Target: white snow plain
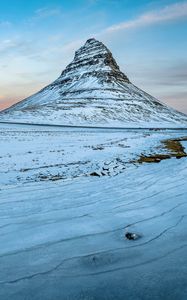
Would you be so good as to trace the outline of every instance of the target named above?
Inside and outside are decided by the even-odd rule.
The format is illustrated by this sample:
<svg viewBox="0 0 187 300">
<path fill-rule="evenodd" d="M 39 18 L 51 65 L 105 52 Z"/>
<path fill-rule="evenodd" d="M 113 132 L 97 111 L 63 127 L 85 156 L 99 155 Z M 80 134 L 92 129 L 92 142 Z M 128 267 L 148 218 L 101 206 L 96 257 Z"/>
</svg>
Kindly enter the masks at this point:
<svg viewBox="0 0 187 300">
<path fill-rule="evenodd" d="M 0 250 L 0 299 L 29 300 L 64 300 L 68 299 L 91 300 L 112 299 L 155 300 L 187 300 L 187 203 L 187 158 L 178 159 L 174 158 L 151 164 L 138 164 L 134 162 L 142 153 L 146 155 L 157 151 L 165 153 L 161 140 L 187 136 L 187 131 L 163 130 L 158 131 L 140 130 L 84 129 L 37 126 L 1 125 L 0 130 Z M 124 238 L 127 231 L 134 232 L 140 235 L 139 239 L 131 241 Z M 101 177 L 89 176 L 93 172 L 97 172 Z M 187 143 L 183 142 L 185 148 Z"/>
</svg>

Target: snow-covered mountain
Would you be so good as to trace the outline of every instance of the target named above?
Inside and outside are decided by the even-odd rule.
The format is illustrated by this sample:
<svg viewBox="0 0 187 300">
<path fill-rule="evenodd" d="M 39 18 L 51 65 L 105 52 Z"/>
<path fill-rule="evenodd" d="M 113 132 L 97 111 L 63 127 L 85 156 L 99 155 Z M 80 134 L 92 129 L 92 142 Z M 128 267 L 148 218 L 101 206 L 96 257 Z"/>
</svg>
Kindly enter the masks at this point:
<svg viewBox="0 0 187 300">
<path fill-rule="evenodd" d="M 125 74 L 121 72 L 119 67 L 113 57 L 112 54 L 104 44 L 92 38 L 87 41 L 75 54 L 74 60 L 69 64 L 58 79 L 37 93 L 5 110 L 0 113 L 0 120 L 33 123 L 42 123 L 72 125 L 103 126 L 142 127 L 187 127 L 187 116 L 167 106 L 145 92 L 133 85 Z"/>
</svg>

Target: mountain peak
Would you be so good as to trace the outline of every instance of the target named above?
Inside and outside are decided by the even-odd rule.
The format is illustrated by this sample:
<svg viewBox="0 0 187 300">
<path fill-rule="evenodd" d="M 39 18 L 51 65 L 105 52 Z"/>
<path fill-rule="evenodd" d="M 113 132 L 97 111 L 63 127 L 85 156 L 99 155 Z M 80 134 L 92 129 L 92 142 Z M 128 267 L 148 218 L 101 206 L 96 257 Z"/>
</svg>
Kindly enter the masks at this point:
<svg viewBox="0 0 187 300">
<path fill-rule="evenodd" d="M 74 61 L 75 60 L 82 59 L 86 58 L 85 59 L 89 57 L 89 56 L 94 57 L 98 57 L 98 55 L 110 53 L 110 52 L 107 48 L 103 43 L 99 41 L 94 38 L 91 38 L 87 40 L 83 46 L 78 49 L 75 53 Z"/>
<path fill-rule="evenodd" d="M 91 49 L 98 48 L 102 51 L 105 52 L 110 52 L 108 48 L 101 42 L 97 40 L 94 38 L 90 38 L 90 40 L 89 38 L 81 48 L 87 48 Z"/>
<path fill-rule="evenodd" d="M 90 44 L 91 43 L 99 42 L 100 43 L 99 41 L 94 38 L 91 38 L 87 40 L 86 43 Z"/>
<path fill-rule="evenodd" d="M 77 74 L 81 75 L 81 74 L 85 76 L 86 73 L 90 75 L 98 73 L 104 76 L 106 80 L 108 77 L 117 77 L 127 82 L 130 82 L 126 75 L 121 72 L 119 67 L 112 55 L 111 51 L 101 42 L 93 38 L 91 38 L 86 41 L 84 45 L 78 49 L 75 53 L 74 59 L 66 68 L 62 73 L 61 76 L 68 75 L 72 75 L 73 74 L 77 76 Z"/>
</svg>

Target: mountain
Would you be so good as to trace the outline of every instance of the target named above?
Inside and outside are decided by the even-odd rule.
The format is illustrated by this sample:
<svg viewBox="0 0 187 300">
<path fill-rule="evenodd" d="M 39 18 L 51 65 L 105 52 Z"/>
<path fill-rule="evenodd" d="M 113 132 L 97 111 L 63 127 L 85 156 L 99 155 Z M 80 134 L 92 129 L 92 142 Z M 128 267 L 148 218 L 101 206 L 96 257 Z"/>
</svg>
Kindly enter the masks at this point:
<svg viewBox="0 0 187 300">
<path fill-rule="evenodd" d="M 73 61 L 67 66 L 58 79 L 37 93 L 16 104 L 0 113 L 0 120 L 33 123 L 40 123 L 72 125 L 104 126 L 139 127 L 187 127 L 187 116 L 167 106 L 132 84 L 128 78 L 120 69 L 108 48 L 102 43 L 93 38 L 88 40 L 80 49 L 76 51 Z"/>
</svg>

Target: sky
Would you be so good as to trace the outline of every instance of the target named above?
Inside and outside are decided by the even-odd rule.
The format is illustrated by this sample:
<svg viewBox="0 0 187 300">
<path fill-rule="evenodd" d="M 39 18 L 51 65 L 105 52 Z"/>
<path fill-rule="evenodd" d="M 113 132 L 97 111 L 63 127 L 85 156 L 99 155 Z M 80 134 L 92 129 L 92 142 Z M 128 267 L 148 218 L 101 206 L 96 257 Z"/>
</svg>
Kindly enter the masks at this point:
<svg viewBox="0 0 187 300">
<path fill-rule="evenodd" d="M 165 103 L 187 114 L 187 1 L 163 0 L 68 0 L 34 0 L 30 1 L 20 0 L 7 0 L 0 3 L 0 109 L 3 109 L 31 95 L 56 79 L 69 62 L 73 60 L 75 50 L 84 44 L 87 39 L 93 37 L 103 42 L 112 52 L 121 69 L 130 79 L 136 85 Z"/>
</svg>

